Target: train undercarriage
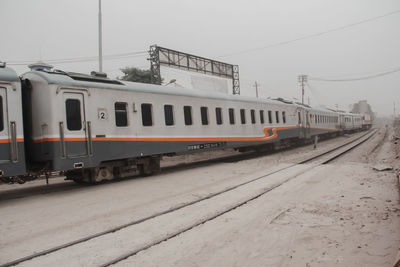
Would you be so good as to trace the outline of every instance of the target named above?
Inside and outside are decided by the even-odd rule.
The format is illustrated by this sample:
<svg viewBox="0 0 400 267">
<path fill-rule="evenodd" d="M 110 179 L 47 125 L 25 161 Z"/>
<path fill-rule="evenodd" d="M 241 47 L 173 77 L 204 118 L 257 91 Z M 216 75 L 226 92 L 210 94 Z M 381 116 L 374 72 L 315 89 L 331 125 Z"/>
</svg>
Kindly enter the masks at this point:
<svg viewBox="0 0 400 267">
<path fill-rule="evenodd" d="M 88 183 L 93 184 L 114 179 L 130 177 L 138 175 L 148 176 L 149 175 L 156 174 L 160 172 L 160 166 L 161 156 L 157 155 L 155 156 L 139 158 L 133 158 L 121 160 L 102 162 L 99 167 L 93 168 L 88 168 L 71 170 L 64 172 L 65 177 L 66 175 L 66 180 L 72 180 L 78 183 Z"/>
</svg>

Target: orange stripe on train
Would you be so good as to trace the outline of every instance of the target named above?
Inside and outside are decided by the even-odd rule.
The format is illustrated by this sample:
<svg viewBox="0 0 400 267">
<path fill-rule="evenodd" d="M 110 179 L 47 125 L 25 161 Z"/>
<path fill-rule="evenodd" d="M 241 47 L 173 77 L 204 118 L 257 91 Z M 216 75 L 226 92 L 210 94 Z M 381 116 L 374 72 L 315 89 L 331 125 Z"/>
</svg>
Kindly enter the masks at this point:
<svg viewBox="0 0 400 267">
<path fill-rule="evenodd" d="M 0 139 L 0 143 L 11 143 L 11 139 Z M 17 138 L 17 142 L 24 142 L 24 138 Z"/>
<path fill-rule="evenodd" d="M 155 138 L 149 137 L 133 137 L 129 138 L 119 137 L 101 137 L 93 138 L 93 141 L 261 141 L 272 140 L 278 137 L 277 131 L 280 130 L 299 128 L 296 126 L 289 126 L 287 127 L 275 127 L 265 128 L 263 131 L 265 135 L 258 137 L 175 137 L 153 137 Z M 60 141 L 60 138 L 44 138 L 33 141 L 36 143 L 49 142 L 56 141 Z M 65 141 L 86 141 L 86 138 L 65 138 Z M 271 135 L 269 134 L 269 130 L 273 131 Z"/>
</svg>

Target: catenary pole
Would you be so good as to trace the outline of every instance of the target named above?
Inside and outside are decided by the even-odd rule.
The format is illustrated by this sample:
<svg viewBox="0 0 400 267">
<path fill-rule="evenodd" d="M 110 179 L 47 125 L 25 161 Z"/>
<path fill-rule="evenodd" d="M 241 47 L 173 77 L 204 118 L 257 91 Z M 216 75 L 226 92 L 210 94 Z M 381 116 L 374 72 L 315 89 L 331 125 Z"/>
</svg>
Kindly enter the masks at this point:
<svg viewBox="0 0 400 267">
<path fill-rule="evenodd" d="M 99 39 L 99 72 L 101 72 L 103 71 L 102 60 L 102 22 L 101 5 L 101 0 L 99 0 L 99 12 L 98 19 L 99 35 L 98 33 Z"/>
</svg>

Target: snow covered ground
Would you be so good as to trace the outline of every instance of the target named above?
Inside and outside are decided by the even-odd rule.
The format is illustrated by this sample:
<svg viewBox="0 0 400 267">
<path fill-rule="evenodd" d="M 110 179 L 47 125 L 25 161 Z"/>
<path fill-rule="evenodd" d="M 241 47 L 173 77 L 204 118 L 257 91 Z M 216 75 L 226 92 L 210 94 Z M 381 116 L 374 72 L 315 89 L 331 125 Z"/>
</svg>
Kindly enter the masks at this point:
<svg viewBox="0 0 400 267">
<path fill-rule="evenodd" d="M 382 132 L 348 155 L 330 164 L 320 166 L 312 171 L 299 176 L 265 195 L 215 219 L 150 248 L 117 264 L 121 266 L 358 266 L 393 266 L 400 244 L 400 207 L 396 171 L 381 172 L 372 170 L 372 166 L 379 164 L 399 166 L 398 145 L 391 141 L 391 130 L 382 146 L 378 146 L 383 136 Z M 267 171 L 285 166 L 297 160 L 302 155 L 315 153 L 310 147 L 303 147 L 257 158 L 236 162 L 229 162 L 178 170 L 150 177 L 142 177 L 96 186 L 75 186 L 69 183 L 63 184 L 59 178 L 50 182 L 61 189 L 42 194 L 31 188 L 42 188 L 43 180 L 24 185 L 0 185 L 0 264 L 141 218 L 199 198 L 253 178 Z M 275 178 L 259 183 L 201 204 L 195 209 L 189 209 L 116 233 L 119 237 L 97 239 L 21 264 L 27 266 L 96 266 L 109 258 L 166 235 L 223 207 L 241 199 L 254 190 L 268 186 Z M 167 166 L 182 162 L 210 158 L 209 153 L 168 158 L 162 163 Z M 320 143 L 316 151 L 320 151 L 352 137 L 347 136 Z M 19 198 L 12 198 L 13 193 L 20 197 L 21 191 L 26 192 Z M 234 154 L 229 152 L 215 152 L 214 156 L 225 153 Z M 308 167 L 302 164 L 299 169 Z"/>
</svg>

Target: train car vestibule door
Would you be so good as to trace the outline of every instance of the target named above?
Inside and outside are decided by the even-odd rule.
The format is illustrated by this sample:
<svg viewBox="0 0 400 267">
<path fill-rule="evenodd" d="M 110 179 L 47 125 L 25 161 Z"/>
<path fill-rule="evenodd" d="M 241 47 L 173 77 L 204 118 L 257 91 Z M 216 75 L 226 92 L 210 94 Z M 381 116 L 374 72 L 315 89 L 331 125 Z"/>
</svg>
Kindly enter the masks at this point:
<svg viewBox="0 0 400 267">
<path fill-rule="evenodd" d="M 11 159 L 10 149 L 11 139 L 9 131 L 8 122 L 7 96 L 7 92 L 5 88 L 0 87 L 0 164 L 5 163 L 9 163 Z"/>
<path fill-rule="evenodd" d="M 66 156 L 70 158 L 77 157 L 83 157 L 88 155 L 87 144 L 88 141 L 86 131 L 85 106 L 85 93 L 77 93 L 65 92 L 63 95 L 64 104 L 63 107 L 65 116 L 64 129 L 64 140 L 61 141 L 65 143 L 65 150 Z"/>
<path fill-rule="evenodd" d="M 310 138 L 311 136 L 311 128 L 310 130 L 311 124 L 311 116 L 309 112 L 310 111 L 306 111 L 305 114 L 305 118 L 306 124 L 304 129 L 305 131 L 305 138 Z"/>
</svg>

